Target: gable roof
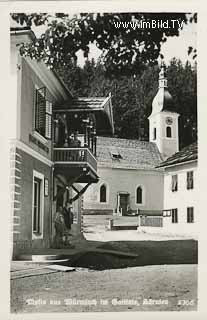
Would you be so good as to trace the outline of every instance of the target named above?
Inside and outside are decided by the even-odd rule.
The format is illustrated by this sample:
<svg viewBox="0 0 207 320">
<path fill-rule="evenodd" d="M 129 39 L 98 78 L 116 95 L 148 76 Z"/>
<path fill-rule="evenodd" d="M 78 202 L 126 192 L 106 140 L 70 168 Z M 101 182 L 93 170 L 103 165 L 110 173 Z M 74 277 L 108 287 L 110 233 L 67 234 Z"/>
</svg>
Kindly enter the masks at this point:
<svg viewBox="0 0 207 320">
<path fill-rule="evenodd" d="M 115 138 L 107 137 L 103 137 L 97 136 L 97 157 L 98 163 L 103 165 L 110 166 L 115 168 L 144 169 L 154 169 L 162 160 L 161 155 L 155 143 L 151 142 L 144 141 Z M 112 157 L 113 153 L 121 155 L 119 157 Z"/>
<path fill-rule="evenodd" d="M 159 165 L 156 167 L 164 167 L 173 165 L 177 164 L 194 160 L 197 160 L 198 157 L 197 152 L 197 142 L 195 142 L 190 145 L 184 148 L 180 151 L 171 156 L 164 161 Z"/>
</svg>

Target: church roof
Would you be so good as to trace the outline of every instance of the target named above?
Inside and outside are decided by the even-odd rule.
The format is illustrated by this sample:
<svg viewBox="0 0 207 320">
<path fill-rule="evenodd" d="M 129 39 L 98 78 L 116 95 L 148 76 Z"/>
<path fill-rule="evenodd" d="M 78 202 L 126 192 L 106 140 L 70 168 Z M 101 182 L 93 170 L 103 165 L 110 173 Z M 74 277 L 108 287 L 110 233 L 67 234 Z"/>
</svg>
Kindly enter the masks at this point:
<svg viewBox="0 0 207 320">
<path fill-rule="evenodd" d="M 184 162 L 192 161 L 193 160 L 197 160 L 198 156 L 197 151 L 197 142 L 195 142 L 190 145 L 184 148 L 180 151 L 171 156 L 163 162 L 156 167 L 164 167 L 171 166 L 176 164 L 180 164 Z"/>
<path fill-rule="evenodd" d="M 152 111 L 151 115 L 164 111 L 176 112 L 175 105 L 172 96 L 168 90 L 166 73 L 166 69 L 165 65 L 161 65 L 161 69 L 159 75 L 159 86 L 158 91 L 156 95 L 153 100 L 152 105 Z"/>
<path fill-rule="evenodd" d="M 97 157 L 98 163 L 116 168 L 143 169 L 154 169 L 162 160 L 161 155 L 155 143 L 151 142 L 127 139 L 104 137 L 97 136 Z"/>
<path fill-rule="evenodd" d="M 176 112 L 175 109 L 175 105 L 172 97 L 167 88 L 160 88 L 157 93 L 157 94 L 154 99 L 152 105 L 153 110 L 152 113 L 156 113 L 158 112 L 165 111 Z"/>
</svg>

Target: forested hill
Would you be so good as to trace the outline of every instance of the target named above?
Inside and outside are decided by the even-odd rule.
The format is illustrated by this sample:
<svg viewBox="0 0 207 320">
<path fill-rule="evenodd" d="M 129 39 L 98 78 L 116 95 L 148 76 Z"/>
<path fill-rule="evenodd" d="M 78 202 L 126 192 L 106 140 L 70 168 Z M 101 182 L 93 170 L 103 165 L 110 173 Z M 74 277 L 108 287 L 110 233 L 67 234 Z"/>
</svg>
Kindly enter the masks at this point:
<svg viewBox="0 0 207 320">
<path fill-rule="evenodd" d="M 105 72 L 104 67 L 101 63 L 96 63 L 93 61 L 86 61 L 83 69 L 72 63 L 66 67 L 60 67 L 56 70 L 70 89 L 74 96 L 107 96 L 111 91 L 112 97 L 115 131 L 115 136 L 122 138 L 148 140 L 148 117 L 151 113 L 152 101 L 158 89 L 158 78 L 159 70 L 158 66 L 149 66 L 142 70 L 140 74 L 119 76 L 110 75 Z M 180 149 L 188 145 L 197 139 L 197 75 L 196 64 L 193 66 L 187 62 L 184 66 L 181 61 L 174 58 L 171 61 L 167 69 L 168 87 L 171 94 L 174 100 L 176 111 L 180 114 L 179 123 Z"/>
</svg>

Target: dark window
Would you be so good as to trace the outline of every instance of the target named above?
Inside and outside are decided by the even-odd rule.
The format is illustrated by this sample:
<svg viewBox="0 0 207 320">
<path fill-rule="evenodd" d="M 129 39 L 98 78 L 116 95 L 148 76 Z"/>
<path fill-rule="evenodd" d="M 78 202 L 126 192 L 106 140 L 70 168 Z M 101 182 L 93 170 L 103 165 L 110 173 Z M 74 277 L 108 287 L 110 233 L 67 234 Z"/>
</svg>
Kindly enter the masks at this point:
<svg viewBox="0 0 207 320">
<path fill-rule="evenodd" d="M 104 185 L 103 184 L 100 188 L 100 202 L 106 202 L 106 186 Z"/>
<path fill-rule="evenodd" d="M 192 207 L 188 207 L 187 210 L 187 223 L 194 223 L 194 208 Z"/>
<path fill-rule="evenodd" d="M 178 190 L 178 178 L 177 173 L 176 175 L 172 175 L 172 183 L 171 188 L 172 192 L 174 192 Z"/>
<path fill-rule="evenodd" d="M 176 209 L 172 209 L 172 223 L 178 223 L 178 212 L 177 207 Z"/>
<path fill-rule="evenodd" d="M 35 177 L 33 186 L 34 190 L 33 208 L 33 232 L 36 233 L 40 233 L 41 227 L 41 220 L 40 222 L 41 216 L 41 182 L 43 181 Z"/>
<path fill-rule="evenodd" d="M 121 154 L 117 151 L 112 151 L 110 152 L 111 154 L 111 158 L 115 160 L 117 160 L 122 159 L 122 158 Z"/>
<path fill-rule="evenodd" d="M 156 128 L 154 128 L 153 131 L 153 140 L 156 140 Z"/>
<path fill-rule="evenodd" d="M 193 189 L 194 187 L 194 186 L 193 171 L 188 171 L 187 174 L 187 187 L 188 191 L 189 189 Z"/>
<path fill-rule="evenodd" d="M 44 87 L 37 90 L 36 89 L 35 108 L 35 130 L 40 134 L 48 139 L 51 139 L 52 118 L 52 103 L 46 100 L 46 88 Z"/>
<path fill-rule="evenodd" d="M 142 202 L 142 188 L 139 186 L 136 191 L 136 203 L 141 204 Z"/>
<path fill-rule="evenodd" d="M 169 138 L 173 137 L 172 136 L 172 130 L 170 126 L 167 126 L 166 129 L 166 136 Z"/>
</svg>

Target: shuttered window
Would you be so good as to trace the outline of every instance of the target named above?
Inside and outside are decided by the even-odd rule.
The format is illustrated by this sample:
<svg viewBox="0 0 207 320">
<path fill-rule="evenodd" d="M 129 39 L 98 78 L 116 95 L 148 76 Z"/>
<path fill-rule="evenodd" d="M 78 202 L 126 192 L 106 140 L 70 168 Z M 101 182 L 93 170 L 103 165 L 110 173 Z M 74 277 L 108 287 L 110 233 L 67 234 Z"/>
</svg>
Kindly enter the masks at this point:
<svg viewBox="0 0 207 320">
<path fill-rule="evenodd" d="M 177 208 L 173 209 L 172 210 L 172 223 L 178 223 L 178 212 Z"/>
<path fill-rule="evenodd" d="M 178 190 L 178 176 L 176 175 L 172 175 L 172 181 L 171 188 L 172 192 L 174 192 Z"/>
<path fill-rule="evenodd" d="M 52 103 L 46 100 L 46 86 L 42 88 L 36 90 L 35 109 L 35 131 L 36 131 L 41 135 L 48 139 L 51 139 L 52 133 Z"/>
<path fill-rule="evenodd" d="M 193 171 L 188 171 L 187 174 L 187 187 L 188 191 L 189 189 L 193 189 L 194 185 L 193 176 Z"/>
<path fill-rule="evenodd" d="M 45 122 L 46 122 L 45 125 L 45 136 L 47 139 L 51 139 L 52 135 L 52 103 L 48 101 L 46 101 L 46 105 Z"/>
<path fill-rule="evenodd" d="M 187 210 L 187 223 L 194 223 L 194 208 L 192 207 L 188 207 Z"/>
</svg>

